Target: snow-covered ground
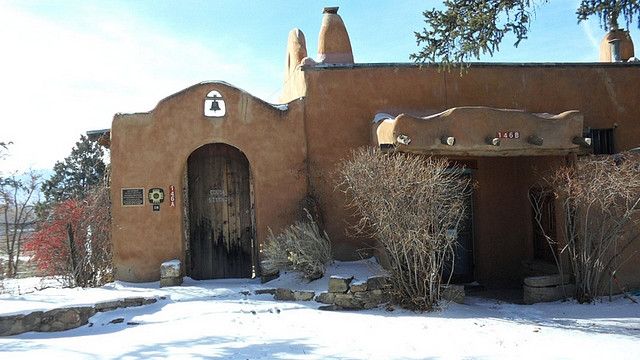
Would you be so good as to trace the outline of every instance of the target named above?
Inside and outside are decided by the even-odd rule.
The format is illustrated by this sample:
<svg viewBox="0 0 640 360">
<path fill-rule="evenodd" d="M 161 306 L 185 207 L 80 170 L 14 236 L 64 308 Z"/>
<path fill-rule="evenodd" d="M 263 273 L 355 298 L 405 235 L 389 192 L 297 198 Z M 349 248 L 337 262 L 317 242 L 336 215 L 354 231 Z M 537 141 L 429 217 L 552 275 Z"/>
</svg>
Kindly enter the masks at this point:
<svg viewBox="0 0 640 360">
<path fill-rule="evenodd" d="M 156 358 L 289 359 L 406 359 L 475 357 L 480 358 L 567 358 L 640 359 L 640 306 L 622 298 L 590 305 L 562 302 L 532 305 L 517 305 L 470 297 L 464 305 L 450 304 L 442 311 L 434 313 L 417 313 L 401 310 L 388 311 L 383 308 L 364 311 L 321 312 L 316 302 L 275 302 L 271 295 L 254 295 L 253 291 L 263 288 L 281 287 L 321 290 L 326 289 L 326 278 L 306 284 L 290 273 L 270 283 L 261 284 L 256 280 L 232 280 L 198 281 L 186 279 L 183 286 L 158 289 L 158 283 L 135 284 L 118 282 L 96 289 L 48 289 L 20 295 L 0 294 L 0 315 L 92 303 L 131 296 L 166 296 L 165 300 L 144 307 L 122 309 L 97 314 L 90 319 L 90 324 L 77 329 L 55 333 L 29 333 L 0 339 L 0 359 L 43 358 L 47 359 Z M 379 271 L 371 260 L 355 263 L 337 263 L 327 271 L 329 275 L 356 275 L 360 280 Z M 123 323 L 113 324 L 109 321 L 123 317 Z"/>
</svg>

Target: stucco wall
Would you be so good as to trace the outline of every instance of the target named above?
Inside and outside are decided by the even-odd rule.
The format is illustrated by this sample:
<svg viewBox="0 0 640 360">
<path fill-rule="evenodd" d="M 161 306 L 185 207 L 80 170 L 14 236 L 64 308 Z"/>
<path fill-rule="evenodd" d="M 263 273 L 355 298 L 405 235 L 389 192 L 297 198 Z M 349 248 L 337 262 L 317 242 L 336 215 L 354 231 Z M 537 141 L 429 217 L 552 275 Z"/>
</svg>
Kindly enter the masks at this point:
<svg viewBox="0 0 640 360">
<path fill-rule="evenodd" d="M 220 142 L 234 146 L 243 152 L 248 159 L 253 179 L 255 198 L 256 230 L 259 244 L 265 240 L 268 226 L 276 231 L 295 220 L 298 203 L 307 192 L 306 153 L 303 118 L 304 100 L 296 100 L 289 104 L 287 110 L 280 110 L 240 90 L 222 83 L 204 83 L 186 89 L 163 100 L 149 113 L 115 116 L 112 127 L 112 160 L 113 238 L 116 275 L 118 279 L 132 281 L 147 281 L 159 279 L 160 262 L 176 258 L 184 261 L 185 245 L 183 218 L 183 177 L 188 156 L 196 149 L 204 144 Z M 146 191 L 153 187 L 163 188 L 167 197 L 170 184 L 176 187 L 176 206 L 172 208 L 166 198 L 159 212 L 153 212 L 150 204 L 140 207 L 121 207 L 121 188 L 143 187 Z M 211 90 L 220 91 L 226 103 L 227 115 L 222 118 L 208 118 L 203 115 L 203 100 Z"/>
<path fill-rule="evenodd" d="M 118 279 L 144 281 L 157 279 L 161 261 L 185 256 L 182 189 L 187 158 L 196 148 L 208 143 L 221 142 L 237 147 L 247 156 L 253 177 L 258 242 L 264 242 L 268 226 L 276 232 L 296 219 L 300 200 L 308 193 L 318 199 L 325 225 L 338 259 L 357 259 L 357 249 L 374 247 L 372 240 L 347 235 L 346 228 L 356 220 L 346 208 L 343 194 L 336 190 L 335 172 L 340 161 L 354 148 L 370 144 L 372 118 L 377 113 L 424 115 L 459 106 L 482 106 L 554 113 L 577 109 L 583 114 L 585 127 L 606 128 L 617 126 L 614 135 L 618 151 L 640 146 L 640 109 L 637 105 L 637 80 L 640 76 L 640 66 L 623 64 L 582 65 L 474 65 L 462 77 L 458 71 L 440 72 L 434 68 L 403 65 L 358 65 L 302 68 L 293 72 L 282 97 L 292 101 L 286 111 L 279 110 L 237 89 L 222 83 L 199 84 L 163 100 L 149 113 L 115 116 L 112 129 L 112 153 L 113 239 Z M 475 197 L 475 251 L 476 277 L 485 282 L 513 285 L 521 278 L 521 260 L 532 257 L 530 208 L 526 193 L 540 171 L 564 162 L 563 156 L 550 157 L 476 158 L 477 168 L 474 174 L 479 185 Z M 142 207 L 120 207 L 120 189 L 130 187 L 162 187 L 166 191 L 171 184 L 176 187 L 177 205 L 171 209 L 166 201 L 159 212 L 152 212 L 149 204 Z M 203 99 L 210 90 L 218 90 L 225 98 L 228 114 L 223 118 L 206 118 L 203 114 Z"/>
<path fill-rule="evenodd" d="M 346 208 L 343 194 L 335 190 L 334 173 L 339 162 L 352 148 L 369 144 L 372 118 L 377 113 L 424 115 L 459 106 L 483 106 L 518 109 L 530 112 L 558 113 L 576 109 L 583 113 L 585 127 L 606 128 L 617 126 L 614 133 L 617 151 L 640 146 L 640 110 L 635 82 L 640 76 L 640 65 L 602 64 L 569 65 L 474 65 L 461 76 L 458 70 L 439 72 L 436 68 L 401 65 L 365 65 L 303 68 L 306 81 L 306 117 L 308 135 L 310 190 L 319 200 L 328 233 L 334 243 L 335 255 L 342 260 L 357 257 L 354 250 L 375 245 L 370 240 L 348 236 L 344 229 L 356 220 Z M 537 177 L 532 169 L 548 163 L 545 158 L 519 158 L 510 159 L 479 158 L 477 175 L 482 183 L 478 193 L 476 241 L 477 246 L 476 275 L 483 280 L 493 279 L 500 284 L 514 284 L 521 273 L 520 262 L 531 255 L 531 232 L 527 177 Z M 499 206 L 492 210 L 487 210 L 494 201 Z M 561 163 L 563 158 L 559 157 L 550 163 Z M 512 231 L 501 231 L 507 225 Z"/>
</svg>

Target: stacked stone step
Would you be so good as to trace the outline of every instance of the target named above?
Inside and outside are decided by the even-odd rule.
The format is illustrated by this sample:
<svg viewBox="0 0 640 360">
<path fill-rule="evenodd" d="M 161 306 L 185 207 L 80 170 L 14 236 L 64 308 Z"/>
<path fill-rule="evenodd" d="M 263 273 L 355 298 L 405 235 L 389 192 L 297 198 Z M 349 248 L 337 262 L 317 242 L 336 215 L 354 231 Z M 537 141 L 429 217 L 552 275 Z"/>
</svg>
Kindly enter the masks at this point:
<svg viewBox="0 0 640 360">
<path fill-rule="evenodd" d="M 574 284 L 571 284 L 571 276 L 566 274 L 562 275 L 556 273 L 555 275 L 551 275 L 527 277 L 524 279 L 523 294 L 523 299 L 525 304 L 532 304 L 540 302 L 545 302 L 561 300 L 572 296 L 575 294 L 576 288 Z"/>
<path fill-rule="evenodd" d="M 389 279 L 384 276 L 376 276 L 368 278 L 366 281 L 353 281 L 353 277 L 345 277 L 333 276 L 329 278 L 328 292 L 321 293 L 316 297 L 316 301 L 328 305 L 319 307 L 323 310 L 358 309 L 371 309 L 389 301 L 388 288 L 389 290 Z"/>
</svg>

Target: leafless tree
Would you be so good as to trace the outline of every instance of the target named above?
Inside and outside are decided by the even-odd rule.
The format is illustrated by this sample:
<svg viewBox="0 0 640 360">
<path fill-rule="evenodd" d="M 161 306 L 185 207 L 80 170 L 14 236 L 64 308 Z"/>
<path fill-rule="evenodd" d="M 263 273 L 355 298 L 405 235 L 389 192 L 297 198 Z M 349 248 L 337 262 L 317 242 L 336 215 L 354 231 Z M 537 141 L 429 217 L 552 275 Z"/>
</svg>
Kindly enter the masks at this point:
<svg viewBox="0 0 640 360">
<path fill-rule="evenodd" d="M 544 234 L 553 250 L 561 273 L 565 273 L 568 266 L 576 282 L 576 299 L 580 302 L 591 302 L 597 296 L 605 294 L 608 287 L 615 283 L 618 270 L 638 253 L 637 246 L 633 246 L 640 236 L 640 156 L 636 154 L 619 154 L 614 156 L 600 156 L 580 157 L 573 165 L 561 167 L 546 179 L 549 191 L 553 193 L 559 206 L 561 217 L 561 232 L 559 241 L 554 240 L 555 234 Z M 539 226 L 540 201 L 532 198 Z"/>
<path fill-rule="evenodd" d="M 361 221 L 356 225 L 357 230 L 371 233 L 381 246 L 389 261 L 393 296 L 402 307 L 420 310 L 434 310 L 440 299 L 442 286 L 450 282 L 450 275 L 446 275 L 446 269 L 452 269 L 457 238 L 452 235 L 465 217 L 465 201 L 473 185 L 468 177 L 460 176 L 460 168 L 453 166 L 445 159 L 419 155 L 398 153 L 386 154 L 371 148 L 362 148 L 354 151 L 350 157 L 341 164 L 340 171 L 339 188 L 346 192 L 350 198 L 350 204 L 361 216 Z"/>
<path fill-rule="evenodd" d="M 4 248 L 7 258 L 7 263 L 5 269 L 5 273 L 6 277 L 15 277 L 18 273 L 23 240 L 27 231 L 35 225 L 35 219 L 33 203 L 40 183 L 40 176 L 31 171 L 21 176 L 25 179 L 20 179 L 15 173 L 9 177 L 0 179 L 0 206 L 2 233 L 1 235 L 4 239 Z"/>
</svg>

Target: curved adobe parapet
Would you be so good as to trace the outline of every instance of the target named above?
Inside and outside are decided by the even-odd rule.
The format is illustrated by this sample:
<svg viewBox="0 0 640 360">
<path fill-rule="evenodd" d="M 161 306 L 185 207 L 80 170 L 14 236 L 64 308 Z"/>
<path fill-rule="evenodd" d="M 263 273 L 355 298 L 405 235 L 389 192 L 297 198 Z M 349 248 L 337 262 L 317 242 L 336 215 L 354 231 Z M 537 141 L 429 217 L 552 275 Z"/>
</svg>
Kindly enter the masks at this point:
<svg viewBox="0 0 640 360">
<path fill-rule="evenodd" d="M 612 62 L 611 45 L 611 40 L 619 40 L 620 59 L 623 61 L 627 61 L 629 58 L 634 57 L 634 46 L 629 32 L 625 30 L 620 29 L 616 29 L 608 32 L 602 40 L 600 44 L 600 62 Z"/>
<path fill-rule="evenodd" d="M 347 32 L 346 27 L 341 17 L 337 13 L 338 7 L 324 8 L 323 13 L 323 17 L 320 31 L 318 39 L 318 50 L 317 61 L 326 64 L 354 64 L 353 54 L 349 36 Z"/>
<path fill-rule="evenodd" d="M 304 34 L 300 29 L 294 28 L 289 33 L 287 47 L 287 51 L 285 69 L 285 82 L 288 80 L 291 74 L 307 55 L 306 40 Z"/>
<path fill-rule="evenodd" d="M 254 96 L 248 92 L 223 81 L 213 80 L 215 81 L 205 81 L 191 86 L 166 97 L 158 102 L 158 103 L 152 112 L 157 111 L 167 104 L 171 104 L 176 99 L 181 99 L 185 94 L 189 94 L 200 89 L 206 89 L 202 92 L 205 93 L 200 99 L 204 99 L 209 92 L 217 89 L 221 91 L 224 89 L 224 91 L 239 95 L 246 101 L 254 102 L 265 108 L 278 112 L 282 112 L 288 110 L 288 104 L 272 104 L 258 97 Z"/>
<path fill-rule="evenodd" d="M 516 156 L 561 155 L 580 152 L 580 146 L 573 142 L 582 137 L 583 123 L 583 115 L 577 111 L 567 111 L 557 115 L 528 113 L 521 110 L 499 109 L 484 107 L 457 107 L 423 118 L 402 114 L 392 119 L 379 119 L 374 125 L 374 144 L 382 147 L 394 146 L 398 151 L 439 155 L 466 156 Z"/>
<path fill-rule="evenodd" d="M 239 149 L 248 159 L 254 190 L 257 243 L 262 243 L 266 237 L 268 225 L 275 231 L 295 221 L 297 204 L 306 194 L 306 142 L 303 119 L 304 99 L 299 99 L 284 105 L 272 105 L 228 84 L 221 82 L 206 82 L 189 87 L 160 101 L 154 109 L 148 113 L 115 115 L 112 126 L 111 167 L 112 171 L 111 184 L 113 230 L 112 237 L 117 279 L 129 281 L 150 281 L 158 279 L 160 264 L 168 259 L 185 260 L 185 235 L 183 223 L 187 160 L 194 150 L 209 143 L 222 143 Z M 166 199 L 156 212 L 145 198 L 150 189 L 163 189 Z M 143 197 L 132 204 L 124 197 L 133 190 Z"/>
<path fill-rule="evenodd" d="M 195 92 L 202 93 L 201 97 L 192 98 L 192 100 L 203 102 L 203 103 L 189 108 L 188 112 L 192 116 L 197 116 L 198 112 L 203 118 L 207 117 L 204 110 L 204 102 L 208 94 L 212 91 L 223 89 L 227 93 L 238 95 L 242 98 L 244 103 L 254 103 L 267 111 L 271 111 L 278 114 L 286 113 L 292 101 L 282 104 L 272 104 L 252 95 L 244 90 L 223 81 L 204 81 L 179 91 L 164 98 L 159 101 L 153 110 L 147 112 L 129 113 L 116 113 L 114 116 L 114 123 L 128 122 L 134 125 L 145 126 L 154 119 L 158 118 L 155 114 L 179 102 L 183 110 L 187 110 L 184 103 L 182 102 L 185 96 L 190 96 Z M 235 111 L 232 106 L 231 111 Z M 234 95 L 232 99 L 237 98 Z M 242 106 L 237 109 L 243 109 Z"/>
</svg>

